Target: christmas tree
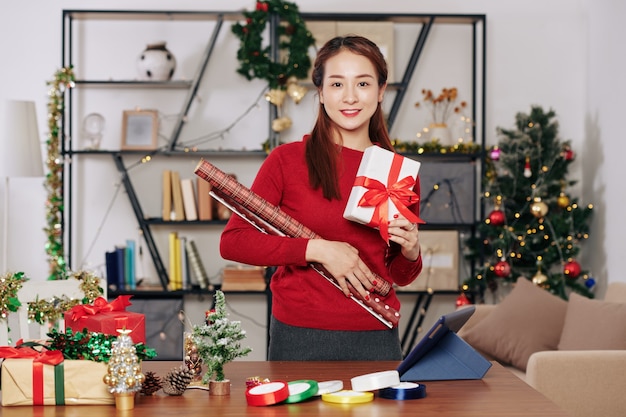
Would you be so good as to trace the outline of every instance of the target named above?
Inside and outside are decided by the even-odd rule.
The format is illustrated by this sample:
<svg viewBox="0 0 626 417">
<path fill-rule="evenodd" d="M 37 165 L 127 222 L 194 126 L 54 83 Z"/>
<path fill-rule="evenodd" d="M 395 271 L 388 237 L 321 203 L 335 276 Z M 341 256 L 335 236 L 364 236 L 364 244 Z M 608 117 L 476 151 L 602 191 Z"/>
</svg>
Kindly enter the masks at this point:
<svg viewBox="0 0 626 417">
<path fill-rule="evenodd" d="M 518 112 L 514 129 L 497 128 L 499 143 L 487 152 L 483 180 L 484 200 L 487 216 L 478 226 L 478 235 L 467 242 L 467 257 L 478 265 L 472 276 L 463 283 L 464 294 L 484 296 L 486 289 L 495 292 L 501 284 L 524 278 L 566 300 L 571 290 L 592 299 L 595 281 L 577 260 L 583 240 L 588 238 L 590 217 L 592 212 L 592 204 L 581 207 L 576 199 L 568 194 L 568 189 L 577 182 L 567 179 L 568 169 L 575 156 L 568 141 L 560 141 L 558 133 L 558 124 L 553 110 L 545 112 L 540 106 L 533 106 L 529 114 Z"/>
<path fill-rule="evenodd" d="M 111 357 L 108 364 L 107 373 L 102 379 L 108 385 L 110 393 L 114 394 L 116 401 L 116 408 L 126 410 L 134 408 L 134 393 L 140 391 L 143 383 L 145 379 L 145 375 L 141 372 L 141 365 L 137 355 L 134 344 L 130 335 L 131 331 L 127 329 L 118 330 L 119 336 L 112 344 L 111 351 Z"/>
<path fill-rule="evenodd" d="M 239 357 L 245 356 L 251 352 L 251 348 L 242 346 L 241 341 L 245 339 L 246 333 L 241 327 L 241 321 L 230 321 L 227 316 L 225 297 L 223 291 L 217 290 L 214 295 L 215 308 L 207 312 L 206 317 L 206 323 L 203 325 L 195 325 L 193 329 L 193 339 L 197 347 L 198 354 L 207 368 L 203 378 L 203 383 L 207 383 L 212 377 L 217 381 L 224 381 L 226 378 L 224 372 L 224 365 Z"/>
</svg>

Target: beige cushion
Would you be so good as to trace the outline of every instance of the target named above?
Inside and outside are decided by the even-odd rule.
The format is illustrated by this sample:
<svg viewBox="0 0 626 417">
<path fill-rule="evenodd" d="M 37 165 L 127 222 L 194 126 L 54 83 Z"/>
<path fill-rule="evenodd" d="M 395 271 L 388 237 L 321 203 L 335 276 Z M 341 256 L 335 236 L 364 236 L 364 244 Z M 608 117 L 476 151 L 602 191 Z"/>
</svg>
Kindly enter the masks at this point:
<svg viewBox="0 0 626 417">
<path fill-rule="evenodd" d="M 559 342 L 567 307 L 566 301 L 536 286 L 526 279 L 520 277 L 511 292 L 488 316 L 465 333 L 464 340 L 478 350 L 484 352 L 505 364 L 510 364 L 519 369 L 525 371 L 528 359 L 533 352 L 548 350 L 555 350 Z"/>
<path fill-rule="evenodd" d="M 558 346 L 558 350 L 621 350 L 626 349 L 626 303 L 616 303 L 589 299 L 573 292 L 570 297 L 562 333 Z"/>
</svg>

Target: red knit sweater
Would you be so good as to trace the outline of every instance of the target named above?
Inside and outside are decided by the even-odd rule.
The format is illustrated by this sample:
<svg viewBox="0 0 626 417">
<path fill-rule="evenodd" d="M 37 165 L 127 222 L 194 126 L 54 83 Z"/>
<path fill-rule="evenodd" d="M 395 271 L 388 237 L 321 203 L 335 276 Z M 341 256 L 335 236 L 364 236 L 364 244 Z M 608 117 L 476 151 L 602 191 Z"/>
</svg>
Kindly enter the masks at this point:
<svg viewBox="0 0 626 417">
<path fill-rule="evenodd" d="M 402 286 L 411 283 L 422 269 L 421 255 L 416 261 L 409 261 L 400 253 L 398 245 L 393 243 L 389 249 L 377 230 L 345 219 L 343 214 L 363 153 L 349 148 L 342 148 L 342 159 L 339 182 L 342 199 L 330 201 L 324 198 L 321 191 L 312 189 L 309 184 L 304 142 L 296 142 L 279 146 L 272 151 L 261 167 L 251 188 L 256 193 L 294 218 L 327 240 L 345 241 L 357 248 L 362 259 L 370 269 L 384 279 Z M 278 267 L 272 278 L 270 286 L 273 296 L 272 313 L 279 321 L 294 326 L 333 330 L 381 330 L 387 328 L 307 265 L 305 254 L 308 239 L 273 236 L 262 233 L 237 216 L 232 216 L 221 235 L 220 250 L 223 258 L 247 264 Z M 393 289 L 385 299 L 385 303 L 398 310 L 401 305 Z M 419 215 L 419 203 L 409 207 Z M 419 196 L 419 181 L 414 190 Z"/>
</svg>

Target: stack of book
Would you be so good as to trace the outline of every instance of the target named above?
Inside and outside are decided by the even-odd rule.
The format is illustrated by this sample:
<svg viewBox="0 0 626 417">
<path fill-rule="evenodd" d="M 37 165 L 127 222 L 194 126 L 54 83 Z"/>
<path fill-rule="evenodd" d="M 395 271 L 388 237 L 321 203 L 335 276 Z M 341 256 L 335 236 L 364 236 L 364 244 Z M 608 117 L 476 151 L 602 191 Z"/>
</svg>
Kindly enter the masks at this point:
<svg viewBox="0 0 626 417">
<path fill-rule="evenodd" d="M 173 291 L 190 289 L 196 286 L 202 289 L 214 289 L 211 285 L 203 263 L 200 257 L 194 240 L 184 236 L 179 236 L 177 232 L 170 232 L 169 237 L 169 290 Z"/>
<path fill-rule="evenodd" d="M 208 182 L 200 178 L 193 179 L 189 178 L 185 178 L 181 179 L 179 172 L 170 170 L 164 170 L 162 180 L 162 217 L 164 221 L 188 221 L 227 220 L 232 214 L 230 210 L 218 201 L 214 201 L 210 195 L 211 187 Z"/>
<path fill-rule="evenodd" d="M 238 265 L 229 265 L 224 267 L 222 275 L 222 284 L 221 289 L 225 291 L 264 291 L 267 285 L 265 277 L 265 267 Z"/>
<path fill-rule="evenodd" d="M 105 252 L 106 278 L 109 291 L 133 290 L 136 289 L 136 244 L 134 240 L 128 239 L 125 246 L 118 246 L 112 251 Z"/>
</svg>

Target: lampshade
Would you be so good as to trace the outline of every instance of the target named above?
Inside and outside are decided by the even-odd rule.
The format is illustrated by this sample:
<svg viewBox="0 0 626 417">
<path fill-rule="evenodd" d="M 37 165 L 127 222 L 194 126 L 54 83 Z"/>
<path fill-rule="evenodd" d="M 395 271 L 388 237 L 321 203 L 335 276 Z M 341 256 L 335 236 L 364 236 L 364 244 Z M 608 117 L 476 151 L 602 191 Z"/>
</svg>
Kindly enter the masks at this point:
<svg viewBox="0 0 626 417">
<path fill-rule="evenodd" d="M 31 101 L 7 100 L 5 104 L 3 125 L 0 140 L 0 177 L 16 178 L 21 177 L 43 177 L 43 165 L 36 113 L 35 103 Z"/>
</svg>

